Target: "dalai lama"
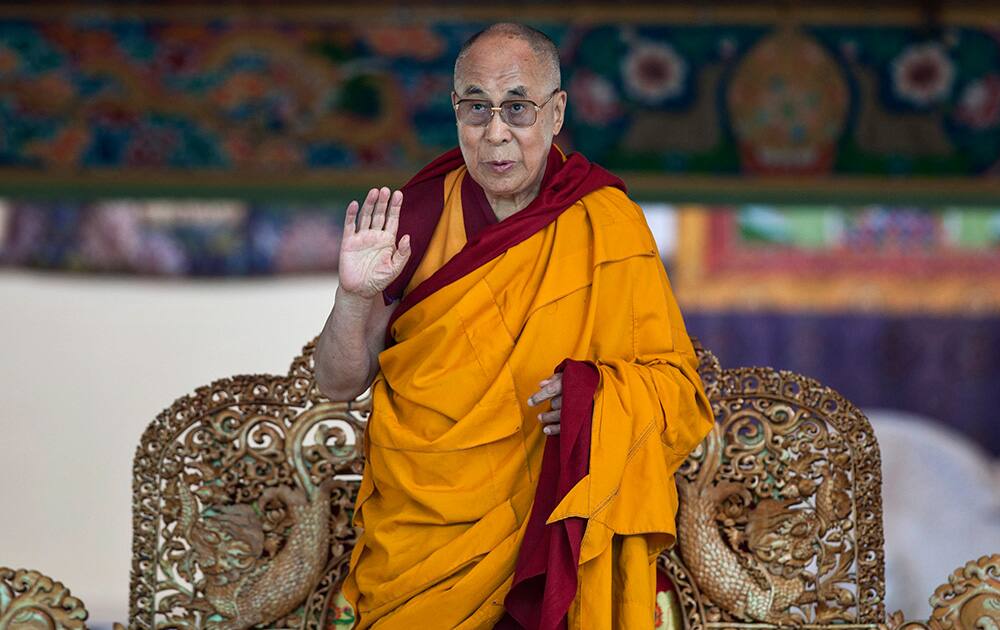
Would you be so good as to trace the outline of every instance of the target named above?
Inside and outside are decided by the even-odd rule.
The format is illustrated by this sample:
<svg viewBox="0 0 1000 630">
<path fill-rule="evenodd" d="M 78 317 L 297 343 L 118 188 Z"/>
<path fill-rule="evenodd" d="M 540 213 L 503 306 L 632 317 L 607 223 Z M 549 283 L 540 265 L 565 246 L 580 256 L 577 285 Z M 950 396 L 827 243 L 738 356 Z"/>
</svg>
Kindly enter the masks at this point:
<svg viewBox="0 0 1000 630">
<path fill-rule="evenodd" d="M 397 192 L 383 187 L 348 205 L 335 302 L 315 350 L 317 387 L 332 400 L 350 400 L 371 387 L 374 407 L 366 431 L 364 469 L 353 522 L 362 529 L 342 591 L 355 608 L 358 628 L 402 629 L 559 628 L 652 628 L 656 556 L 674 543 L 677 502 L 673 473 L 712 427 L 712 413 L 696 370 L 696 358 L 643 212 L 628 196 L 623 181 L 575 152 L 566 156 L 553 142 L 563 125 L 567 104 L 556 47 L 546 35 L 523 25 L 506 23 L 488 27 L 464 44 L 455 63 L 453 101 L 459 146 L 435 159 Z"/>
</svg>

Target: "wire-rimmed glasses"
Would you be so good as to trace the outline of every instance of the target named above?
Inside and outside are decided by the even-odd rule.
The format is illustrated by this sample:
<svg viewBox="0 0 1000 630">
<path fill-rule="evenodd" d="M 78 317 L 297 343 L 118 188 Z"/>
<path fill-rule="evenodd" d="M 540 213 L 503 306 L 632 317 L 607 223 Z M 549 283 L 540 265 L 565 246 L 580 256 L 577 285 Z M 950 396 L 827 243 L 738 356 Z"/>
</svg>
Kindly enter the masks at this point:
<svg viewBox="0 0 1000 630">
<path fill-rule="evenodd" d="M 488 125 L 495 113 L 499 112 L 501 120 L 508 125 L 514 127 L 530 127 L 537 121 L 537 113 L 560 91 L 557 87 L 542 104 L 537 104 L 527 99 L 512 99 L 501 102 L 499 106 L 493 106 L 491 101 L 484 99 L 461 99 L 455 102 L 454 108 L 459 122 L 467 126 L 482 127 Z"/>
</svg>

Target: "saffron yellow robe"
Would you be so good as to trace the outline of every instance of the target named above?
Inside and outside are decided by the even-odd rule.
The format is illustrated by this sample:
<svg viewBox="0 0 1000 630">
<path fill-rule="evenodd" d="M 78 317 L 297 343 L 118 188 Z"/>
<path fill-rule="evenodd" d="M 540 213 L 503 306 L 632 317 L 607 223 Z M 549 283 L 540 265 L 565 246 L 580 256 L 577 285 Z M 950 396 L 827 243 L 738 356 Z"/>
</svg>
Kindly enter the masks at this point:
<svg viewBox="0 0 1000 630">
<path fill-rule="evenodd" d="M 672 474 L 712 427 L 712 413 L 696 370 L 697 361 L 642 210 L 617 188 L 606 187 L 586 195 L 545 228 L 407 309 L 392 325 L 393 344 L 380 354 L 365 445 L 366 465 L 355 508 L 355 524 L 364 529 L 353 552 L 343 591 L 358 615 L 357 628 L 491 628 L 500 619 L 531 507 L 546 437 L 536 416 L 549 406 L 529 407 L 526 400 L 564 358 L 591 361 L 599 368 L 600 380 L 594 399 L 589 472 L 559 503 L 547 522 L 574 516 L 588 520 L 580 551 L 577 594 L 568 613 L 569 628 L 609 629 L 653 627 L 656 556 L 674 542 L 677 495 Z M 464 166 L 445 177 L 445 208 L 409 290 L 431 275 L 466 244 L 460 190 Z"/>
</svg>

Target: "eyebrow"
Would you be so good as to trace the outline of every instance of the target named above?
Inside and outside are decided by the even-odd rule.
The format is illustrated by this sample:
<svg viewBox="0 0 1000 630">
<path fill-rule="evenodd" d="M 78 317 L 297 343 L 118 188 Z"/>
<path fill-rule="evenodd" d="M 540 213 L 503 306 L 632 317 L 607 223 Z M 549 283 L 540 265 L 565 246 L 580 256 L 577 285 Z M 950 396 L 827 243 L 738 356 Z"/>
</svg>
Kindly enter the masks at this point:
<svg viewBox="0 0 1000 630">
<path fill-rule="evenodd" d="M 527 88 L 522 85 L 518 85 L 518 86 L 508 89 L 506 94 L 525 98 L 527 95 Z M 485 91 L 480 86 L 474 85 L 469 85 L 463 92 L 463 96 L 474 95 L 484 95 Z"/>
</svg>

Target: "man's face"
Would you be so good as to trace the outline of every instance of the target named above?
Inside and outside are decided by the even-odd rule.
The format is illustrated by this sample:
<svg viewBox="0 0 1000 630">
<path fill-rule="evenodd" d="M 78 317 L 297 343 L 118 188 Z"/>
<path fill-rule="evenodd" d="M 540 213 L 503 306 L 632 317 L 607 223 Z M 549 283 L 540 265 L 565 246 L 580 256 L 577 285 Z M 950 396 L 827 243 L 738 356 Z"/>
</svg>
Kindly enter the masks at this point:
<svg viewBox="0 0 1000 630">
<path fill-rule="evenodd" d="M 458 123 L 459 144 L 469 172 L 490 198 L 519 198 L 536 193 L 542 178 L 553 137 L 561 129 L 567 93 L 560 91 L 537 114 L 537 119 L 531 127 L 511 127 L 501 119 L 500 113 L 496 111 L 485 128 Z M 536 56 L 525 41 L 502 36 L 486 36 L 477 41 L 467 53 L 456 74 L 453 104 L 459 99 L 485 99 L 495 106 L 506 100 L 527 99 L 540 105 L 549 98 L 555 86 L 549 70 Z"/>
</svg>

